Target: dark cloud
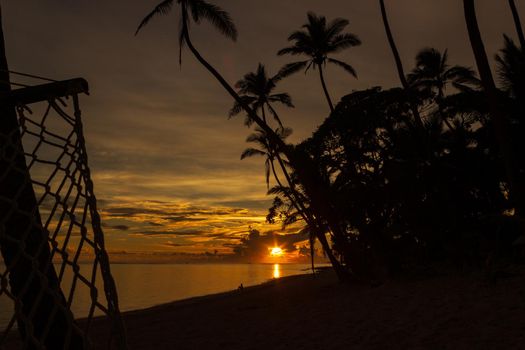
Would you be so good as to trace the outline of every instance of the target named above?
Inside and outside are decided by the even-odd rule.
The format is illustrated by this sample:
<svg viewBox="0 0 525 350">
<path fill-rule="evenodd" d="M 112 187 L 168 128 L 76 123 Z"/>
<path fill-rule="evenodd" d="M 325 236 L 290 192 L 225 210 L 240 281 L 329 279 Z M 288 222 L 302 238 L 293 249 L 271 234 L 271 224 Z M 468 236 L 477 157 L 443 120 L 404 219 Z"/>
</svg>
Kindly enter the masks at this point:
<svg viewBox="0 0 525 350">
<path fill-rule="evenodd" d="M 137 235 L 154 236 L 163 236 L 167 235 L 176 236 L 203 236 L 207 233 L 206 232 L 201 230 L 182 229 L 180 230 L 174 230 L 152 231 L 144 231 L 136 233 Z"/>
<path fill-rule="evenodd" d="M 156 209 L 139 208 L 125 207 L 116 207 L 111 208 L 107 208 L 103 210 L 106 215 L 112 217 L 133 217 L 146 214 L 153 215 L 165 215 L 166 213 L 165 211 Z"/>
<path fill-rule="evenodd" d="M 110 228 L 123 231 L 128 231 L 130 228 L 130 226 L 122 224 L 118 225 L 112 225 L 103 223 L 102 226 L 106 228 Z"/>
<path fill-rule="evenodd" d="M 303 233 L 288 234 L 284 235 L 273 232 L 268 232 L 261 234 L 258 230 L 252 229 L 249 234 L 241 238 L 239 244 L 227 243 L 223 245 L 232 248 L 236 256 L 248 259 L 260 259 L 268 255 L 269 248 L 274 247 L 279 247 L 287 252 L 292 252 L 297 250 L 295 244 L 308 239 L 307 234 Z"/>
<path fill-rule="evenodd" d="M 183 244 L 170 242 L 168 242 L 164 244 L 165 246 L 172 247 L 178 247 L 187 246 L 187 244 Z"/>
<path fill-rule="evenodd" d="M 173 216 L 171 217 L 164 217 L 164 219 L 174 222 L 196 222 L 208 220 L 205 218 L 193 218 L 185 216 Z"/>
<path fill-rule="evenodd" d="M 145 223 L 151 226 L 161 227 L 165 226 L 165 225 L 161 223 L 157 223 L 152 221 L 149 221 Z"/>
</svg>

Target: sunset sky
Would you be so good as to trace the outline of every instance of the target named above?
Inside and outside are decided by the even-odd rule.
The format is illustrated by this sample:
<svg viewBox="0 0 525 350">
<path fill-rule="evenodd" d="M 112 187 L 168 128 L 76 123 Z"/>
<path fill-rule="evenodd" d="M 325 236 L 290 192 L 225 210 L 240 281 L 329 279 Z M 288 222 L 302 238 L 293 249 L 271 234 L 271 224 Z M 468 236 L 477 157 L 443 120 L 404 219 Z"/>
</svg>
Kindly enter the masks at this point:
<svg viewBox="0 0 525 350">
<path fill-rule="evenodd" d="M 265 217 L 272 198 L 266 195 L 263 158 L 240 161 L 240 154 L 247 146 L 245 139 L 250 132 L 243 124 L 243 118 L 226 118 L 233 102 L 213 78 L 185 50 L 181 68 L 178 63 L 178 12 L 175 7 L 171 15 L 156 18 L 135 38 L 134 31 L 143 18 L 160 0 L 3 0 L 2 7 L 7 54 L 11 70 L 26 72 L 61 80 L 81 76 L 90 82 L 91 95 L 82 97 L 85 133 L 96 192 L 105 226 L 108 249 L 112 252 L 130 252 L 229 253 L 251 226 L 263 234 L 254 243 L 263 246 L 280 245 L 289 249 L 305 239 L 292 228 L 287 238 L 273 244 L 265 234 L 271 232 L 283 234 L 279 225 L 266 225 Z M 194 44 L 231 84 L 263 62 L 272 74 L 292 58 L 276 56 L 276 52 L 287 45 L 287 34 L 303 25 L 309 10 L 328 18 L 343 17 L 351 21 L 347 30 L 359 36 L 363 44 L 336 57 L 353 65 L 359 76 L 357 80 L 335 67 L 328 67 L 326 77 L 328 87 L 335 100 L 353 91 L 379 85 L 386 87 L 398 85 L 397 74 L 384 32 L 378 2 L 367 0 L 224 0 L 214 2 L 230 13 L 239 31 L 238 43 L 228 41 L 207 24 L 191 27 Z M 407 71 L 412 68 L 416 52 L 423 47 L 448 48 L 450 63 L 475 66 L 463 19 L 462 2 L 457 0 L 397 0 L 387 2 L 391 25 Z M 316 74 L 297 74 L 282 82 L 276 91 L 290 93 L 296 106 L 293 110 L 278 109 L 285 124 L 295 130 L 290 141 L 297 142 L 309 136 L 328 115 L 328 109 Z M 502 45 L 503 32 L 515 39 L 513 21 L 506 0 L 476 0 L 478 17 L 488 53 L 492 57 Z M 525 6 L 519 2 L 521 15 L 525 18 Z"/>
</svg>

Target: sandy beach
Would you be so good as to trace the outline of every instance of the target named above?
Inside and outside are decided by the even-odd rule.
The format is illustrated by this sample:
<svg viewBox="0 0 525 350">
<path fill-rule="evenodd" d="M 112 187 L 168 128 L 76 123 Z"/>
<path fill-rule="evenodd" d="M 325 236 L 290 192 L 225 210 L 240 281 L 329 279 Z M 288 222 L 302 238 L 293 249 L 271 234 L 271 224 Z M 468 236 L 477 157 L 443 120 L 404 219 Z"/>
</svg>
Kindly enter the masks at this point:
<svg viewBox="0 0 525 350">
<path fill-rule="evenodd" d="M 357 283 L 350 285 L 339 284 L 332 272 L 326 271 L 315 277 L 307 275 L 284 278 L 242 290 L 190 299 L 146 309 L 124 313 L 130 349 L 395 349 L 517 349 L 525 347 L 525 268 L 519 267 L 504 274 L 494 283 L 488 283 L 482 276 L 451 273 L 422 278 L 410 277 L 388 282 L 378 287 Z M 94 324 L 95 330 L 102 328 L 101 321 Z"/>
</svg>

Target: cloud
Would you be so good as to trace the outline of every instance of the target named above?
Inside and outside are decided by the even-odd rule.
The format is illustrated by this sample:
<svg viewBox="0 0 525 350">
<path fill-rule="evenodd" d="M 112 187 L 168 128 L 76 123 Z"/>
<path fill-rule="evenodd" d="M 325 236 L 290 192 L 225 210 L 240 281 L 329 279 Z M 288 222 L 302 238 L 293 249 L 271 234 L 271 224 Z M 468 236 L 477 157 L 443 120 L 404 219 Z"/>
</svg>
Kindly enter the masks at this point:
<svg viewBox="0 0 525 350">
<path fill-rule="evenodd" d="M 235 255 L 249 259 L 262 259 L 268 255 L 268 249 L 272 247 L 279 247 L 286 252 L 293 252 L 297 250 L 296 243 L 306 240 L 308 238 L 307 234 L 303 233 L 285 234 L 285 235 L 274 233 L 276 232 L 271 231 L 261 234 L 258 230 L 252 229 L 249 234 L 241 238 L 239 244 L 225 243 L 224 246 L 232 248 Z"/>
<path fill-rule="evenodd" d="M 122 225 L 104 225 L 102 226 L 118 230 L 124 231 L 128 231 L 130 228 L 130 226 L 121 224 Z"/>
<path fill-rule="evenodd" d="M 165 217 L 164 219 L 174 222 L 192 222 L 205 221 L 208 219 L 204 218 L 193 218 L 185 216 L 175 216 L 171 217 Z"/>
<path fill-rule="evenodd" d="M 188 246 L 188 244 L 175 243 L 170 241 L 167 242 L 163 244 L 166 246 L 171 247 L 179 247 Z"/>
<path fill-rule="evenodd" d="M 188 230 L 184 229 L 182 230 L 174 230 L 152 231 L 144 231 L 136 233 L 137 235 L 156 236 L 162 236 L 166 235 L 175 236 L 198 236 L 205 235 L 206 231 L 196 230 Z"/>
</svg>

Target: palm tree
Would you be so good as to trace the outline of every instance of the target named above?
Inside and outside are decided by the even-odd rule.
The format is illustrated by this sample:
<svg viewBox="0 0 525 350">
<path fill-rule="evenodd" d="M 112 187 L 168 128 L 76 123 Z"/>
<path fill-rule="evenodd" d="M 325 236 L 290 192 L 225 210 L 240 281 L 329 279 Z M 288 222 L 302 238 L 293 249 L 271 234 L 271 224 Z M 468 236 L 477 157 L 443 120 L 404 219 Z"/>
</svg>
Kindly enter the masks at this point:
<svg viewBox="0 0 525 350">
<path fill-rule="evenodd" d="M 187 43 L 184 31 L 188 29 L 188 8 L 195 23 L 199 24 L 202 19 L 206 19 L 220 31 L 225 36 L 235 41 L 238 34 L 235 26 L 228 13 L 223 10 L 219 7 L 202 0 L 176 0 L 177 4 L 181 5 L 182 15 L 182 27 L 179 36 L 179 43 L 180 47 L 179 54 L 179 64 L 182 60 L 182 47 Z M 152 18 L 159 15 L 166 15 L 172 10 L 175 0 L 164 0 L 155 7 L 141 22 L 136 30 L 135 35 L 137 35 L 142 28 L 149 23 Z"/>
<path fill-rule="evenodd" d="M 282 128 L 282 123 L 278 115 L 270 103 L 280 103 L 292 108 L 294 107 L 289 93 L 281 93 L 273 94 L 272 92 L 275 88 L 277 82 L 282 78 L 278 75 L 268 78 L 264 65 L 260 63 L 255 73 L 251 72 L 244 75 L 243 79 L 239 80 L 235 85 L 241 98 L 247 104 L 256 112 L 261 111 L 263 121 L 267 124 L 265 108 L 267 109 Z M 234 105 L 230 111 L 229 116 L 232 117 L 240 113 L 243 109 L 242 105 L 235 101 Z M 248 116 L 247 121 L 247 126 L 251 125 L 252 121 Z"/>
<path fill-rule="evenodd" d="M 525 46 L 525 38 L 518 11 L 514 0 L 508 0 L 511 10 L 513 17 L 520 44 L 520 45 L 523 49 Z"/>
<path fill-rule="evenodd" d="M 276 152 L 265 131 L 260 128 L 256 128 L 256 132 L 248 136 L 247 141 L 258 144 L 260 148 L 248 148 L 241 154 L 241 159 L 254 156 L 265 156 L 265 174 L 267 186 L 269 188 L 270 169 L 278 186 L 269 190 L 269 193 L 277 193 L 285 196 L 289 201 L 289 208 L 295 208 L 296 212 L 304 221 L 309 232 L 310 247 L 313 255 L 315 237 L 319 240 L 325 252 L 339 277 L 343 280 L 344 269 L 333 254 L 325 235 L 326 229 L 321 229 L 326 225 L 321 225 L 319 221 L 311 211 L 311 207 L 307 207 L 305 196 L 299 190 L 293 181 L 289 173 L 284 161 L 278 152 Z M 275 131 L 278 136 L 283 140 L 287 138 L 292 132 L 290 128 L 280 128 Z M 275 160 L 277 160 L 288 184 L 286 187 L 280 179 L 275 168 Z M 312 269 L 314 272 L 314 257 L 312 254 Z"/>
<path fill-rule="evenodd" d="M 516 215 L 522 215 L 525 208 L 523 204 L 523 186 L 519 183 L 514 170 L 513 153 L 509 138 L 508 125 L 508 121 L 505 115 L 501 112 L 497 89 L 492 74 L 479 28 L 476 16 L 474 0 L 463 0 L 465 19 L 467 26 L 470 41 L 477 65 L 482 85 L 487 98 L 496 135 L 499 145 L 510 190 L 510 194 L 516 209 Z"/>
<path fill-rule="evenodd" d="M 379 0 L 383 22 L 388 41 L 392 51 L 396 65 L 398 73 L 399 78 L 402 86 L 406 92 L 410 95 L 411 90 L 405 75 L 402 62 L 391 31 L 386 10 L 384 0 Z M 411 103 L 412 114 L 413 114 L 418 130 L 423 130 L 424 126 L 420 115 L 416 105 L 413 103 Z M 412 125 L 407 125 L 410 127 Z"/>
<path fill-rule="evenodd" d="M 250 119 L 264 131 L 278 152 L 282 152 L 288 160 L 291 166 L 295 171 L 311 201 L 311 205 L 318 214 L 326 219 L 334 235 L 343 239 L 344 233 L 339 225 L 339 221 L 331 207 L 331 203 L 326 193 L 319 185 L 315 166 L 307 156 L 296 152 L 280 138 L 270 126 L 266 123 L 257 114 L 228 83 L 224 78 L 199 52 L 192 43 L 189 32 L 189 9 L 195 22 L 199 23 L 202 18 L 210 20 L 222 33 L 235 40 L 237 33 L 235 27 L 228 14 L 218 7 L 201 0 L 176 0 L 181 10 L 181 28 L 179 39 L 181 45 L 186 44 L 196 59 L 207 69 L 234 100 L 242 106 Z M 153 11 L 144 18 L 137 29 L 137 33 L 144 26 L 155 16 L 167 14 L 172 8 L 175 0 L 165 0 L 155 7 Z M 340 281 L 348 280 L 348 271 L 333 265 Z"/>
<path fill-rule="evenodd" d="M 467 67 L 456 65 L 451 67 L 448 63 L 448 52 L 446 49 L 442 55 L 438 50 L 432 48 L 425 48 L 418 53 L 416 57 L 416 66 L 406 78 L 411 88 L 419 90 L 432 98 L 437 102 L 440 114 L 442 119 L 450 130 L 454 129 L 447 119 L 443 112 L 442 107 L 445 91 L 448 85 L 451 84 L 456 88 L 460 90 L 466 90 L 467 86 L 478 83 L 473 70 Z"/>
<path fill-rule="evenodd" d="M 194 56 L 215 78 L 220 84 L 247 113 L 249 118 L 260 127 L 283 149 L 287 148 L 285 144 L 281 142 L 278 136 L 274 132 L 239 95 L 210 63 L 206 61 L 194 46 L 190 38 L 189 29 L 190 14 L 196 24 L 198 24 L 204 19 L 209 21 L 225 36 L 235 41 L 237 37 L 237 30 L 229 14 L 219 7 L 202 0 L 165 0 L 160 3 L 142 20 L 137 29 L 135 35 L 155 17 L 161 15 L 166 15 L 171 11 L 175 2 L 179 5 L 181 14 L 180 19 L 181 27 L 179 35 L 180 49 L 186 44 Z"/>
<path fill-rule="evenodd" d="M 496 59 L 500 84 L 512 97 L 521 100 L 525 97 L 525 46 L 518 47 L 506 34 L 504 37 L 504 47 L 499 55 L 496 55 Z"/>
<path fill-rule="evenodd" d="M 265 176 L 267 187 L 269 190 L 270 171 L 272 172 L 278 184 L 282 187 L 282 185 L 276 172 L 274 163 L 276 159 L 277 155 L 275 150 L 263 129 L 256 127 L 255 132 L 247 137 L 246 141 L 257 144 L 260 148 L 254 148 L 252 147 L 245 149 L 241 155 L 241 160 L 246 159 L 244 158 L 255 156 L 266 156 L 265 165 Z M 276 134 L 283 140 L 287 138 L 293 131 L 289 128 L 280 128 L 276 130 Z"/>
<path fill-rule="evenodd" d="M 407 77 L 408 83 L 414 88 L 425 91 L 435 96 L 440 99 L 444 98 L 445 90 L 450 83 L 456 88 L 460 90 L 467 89 L 466 85 L 470 85 L 478 83 L 475 73 L 471 68 L 457 65 L 451 67 L 448 63 L 448 50 L 445 50 L 442 55 L 438 50 L 432 48 L 427 48 L 420 51 L 416 57 L 416 66 Z"/>
<path fill-rule="evenodd" d="M 283 55 L 287 54 L 309 56 L 308 60 L 300 61 L 287 64 L 280 70 L 280 75 L 284 77 L 302 70 L 308 71 L 309 68 L 318 69 L 323 90 L 332 113 L 335 110 L 325 83 L 323 69 L 327 63 L 332 63 L 342 68 L 347 72 L 357 78 L 356 70 L 347 63 L 328 56 L 361 44 L 361 42 L 356 35 L 349 33 L 343 33 L 345 27 L 349 24 L 348 20 L 341 18 L 336 18 L 327 24 L 325 16 L 318 16 L 312 12 L 308 12 L 307 17 L 309 22 L 302 26 L 303 30 L 295 31 L 288 37 L 288 41 L 294 41 L 293 46 L 287 47 L 278 51 L 278 55 Z"/>
</svg>

